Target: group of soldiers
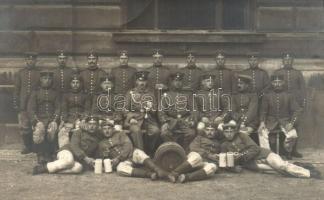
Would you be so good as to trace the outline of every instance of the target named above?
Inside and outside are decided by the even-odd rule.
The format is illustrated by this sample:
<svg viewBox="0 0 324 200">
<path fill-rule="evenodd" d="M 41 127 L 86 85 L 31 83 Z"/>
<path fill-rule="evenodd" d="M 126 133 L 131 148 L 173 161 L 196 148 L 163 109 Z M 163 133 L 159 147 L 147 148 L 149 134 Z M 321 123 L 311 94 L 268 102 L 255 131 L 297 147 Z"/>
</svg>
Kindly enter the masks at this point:
<svg viewBox="0 0 324 200">
<path fill-rule="evenodd" d="M 283 54 L 283 68 L 278 70 L 269 78 L 267 72 L 259 67 L 258 54 L 251 54 L 248 59 L 250 68 L 236 72 L 226 68 L 225 55 L 221 52 L 216 55 L 216 67 L 209 71 L 201 70 L 196 64 L 196 59 L 193 53 L 188 54 L 186 67 L 179 69 L 171 69 L 163 64 L 163 55 L 157 50 L 153 55 L 153 65 L 146 69 L 140 70 L 128 65 L 128 55 L 126 51 L 121 52 L 119 59 L 120 65 L 107 72 L 98 66 L 98 55 L 92 51 L 87 56 L 87 67 L 78 71 L 67 66 L 67 55 L 61 50 L 57 57 L 58 67 L 52 70 L 36 68 L 37 53 L 26 53 L 26 67 L 18 72 L 15 83 L 14 104 L 18 111 L 18 120 L 24 146 L 22 154 L 36 152 L 38 163 L 33 169 L 33 174 L 48 173 L 80 173 L 86 169 L 92 168 L 96 158 L 111 159 L 113 169 L 123 176 L 144 177 L 153 179 L 164 178 L 173 182 L 183 182 L 204 179 L 211 176 L 217 171 L 220 153 L 233 152 L 236 165 L 233 171 L 239 171 L 240 167 L 263 170 L 273 169 L 295 177 L 312 178 L 319 178 L 320 174 L 312 165 L 300 163 L 292 164 L 282 159 L 279 155 L 272 152 L 275 144 L 270 135 L 279 133 L 283 136 L 282 153 L 287 159 L 303 156 L 296 151 L 298 122 L 306 103 L 305 82 L 301 72 L 293 68 L 293 57 L 289 54 Z M 176 142 L 187 152 L 187 159 L 170 172 L 163 169 L 153 161 L 154 153 L 160 145 L 167 142 Z M 259 136 L 253 139 L 253 135 Z"/>
</svg>

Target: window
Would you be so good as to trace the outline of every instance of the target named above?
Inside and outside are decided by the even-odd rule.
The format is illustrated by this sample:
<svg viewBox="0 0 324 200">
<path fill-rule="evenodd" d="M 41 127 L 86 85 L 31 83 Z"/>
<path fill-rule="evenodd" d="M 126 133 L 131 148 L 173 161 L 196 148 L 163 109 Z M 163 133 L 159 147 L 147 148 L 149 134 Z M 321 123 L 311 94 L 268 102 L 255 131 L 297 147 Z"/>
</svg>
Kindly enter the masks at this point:
<svg viewBox="0 0 324 200">
<path fill-rule="evenodd" d="M 246 30 L 251 28 L 250 17 L 251 13 L 250 10 L 253 0 L 125 0 L 125 12 L 127 21 L 126 26 L 127 29 L 169 29 L 173 30 L 178 29 L 190 30 L 194 29 L 211 30 Z"/>
</svg>

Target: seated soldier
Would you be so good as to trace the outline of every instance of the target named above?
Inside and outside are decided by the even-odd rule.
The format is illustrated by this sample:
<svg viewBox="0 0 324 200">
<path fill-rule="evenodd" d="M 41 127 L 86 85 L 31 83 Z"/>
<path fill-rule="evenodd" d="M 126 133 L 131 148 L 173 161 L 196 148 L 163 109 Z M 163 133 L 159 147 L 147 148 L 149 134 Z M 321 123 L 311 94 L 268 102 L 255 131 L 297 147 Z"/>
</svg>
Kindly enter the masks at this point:
<svg viewBox="0 0 324 200">
<path fill-rule="evenodd" d="M 171 75 L 171 83 L 169 92 L 165 92 L 161 98 L 162 109 L 158 111 L 159 120 L 162 125 L 161 130 L 161 137 L 164 142 L 171 141 L 177 142 L 179 144 L 188 152 L 189 145 L 196 135 L 195 128 L 195 119 L 196 117 L 193 111 L 192 100 L 189 94 L 183 90 L 183 86 L 182 81 L 185 74 L 178 72 Z"/>
<path fill-rule="evenodd" d="M 218 136 L 215 128 L 211 124 L 207 124 L 207 125 L 194 140 L 190 143 L 190 152 L 187 156 L 187 160 L 186 160 L 173 170 L 168 177 L 171 182 L 175 182 L 177 177 L 177 182 L 183 183 L 189 181 L 193 181 L 206 179 L 211 176 L 216 172 L 217 168 L 218 159 L 218 155 L 220 152 L 220 147 L 219 136 Z"/>
<path fill-rule="evenodd" d="M 121 111 L 116 111 L 114 108 L 114 98 L 113 89 L 114 85 L 112 77 L 108 76 L 100 78 L 100 88 L 93 97 L 91 109 L 91 115 L 98 117 L 100 121 L 99 122 L 109 119 L 114 121 L 114 124 L 118 125 L 119 129 L 121 129 L 122 122 L 123 118 Z"/>
<path fill-rule="evenodd" d="M 238 75 L 237 76 L 237 93 L 233 95 L 232 96 L 232 115 L 235 120 L 239 123 L 240 128 L 240 132 L 250 135 L 252 133 L 257 129 L 258 121 L 257 117 L 258 109 L 258 97 L 256 93 L 250 93 L 250 87 L 252 79 L 253 78 L 247 75 L 240 74 Z"/>
<path fill-rule="evenodd" d="M 136 84 L 135 88 L 131 90 L 126 93 L 126 109 L 124 113 L 125 116 L 124 127 L 130 131 L 130 136 L 135 148 L 143 150 L 152 157 L 156 149 L 158 140 L 160 135 L 160 131 L 157 120 L 156 112 L 157 108 L 157 104 L 154 92 L 149 90 L 147 81 L 148 75 L 148 71 L 138 71 L 136 74 Z"/>
<path fill-rule="evenodd" d="M 44 71 L 40 73 L 40 88 L 33 91 L 30 98 L 28 102 L 28 112 L 30 116 L 31 121 L 33 125 L 33 141 L 35 146 L 35 150 L 37 157 L 39 163 L 50 161 L 52 159 L 52 155 L 56 150 L 56 136 L 58 129 L 58 123 L 60 111 L 60 98 L 58 94 L 54 89 L 53 82 L 53 72 Z"/>
<path fill-rule="evenodd" d="M 270 149 L 270 145 L 271 145 L 274 150 L 273 143 L 269 144 L 269 134 L 274 135 L 273 133 L 279 132 L 285 134 L 284 148 L 287 153 L 287 159 L 291 159 L 291 153 L 298 137 L 295 127 L 297 123 L 298 116 L 299 116 L 302 110 L 299 106 L 295 98 L 291 94 L 284 90 L 285 81 L 283 75 L 271 75 L 271 89 L 269 93 L 265 94 L 262 100 L 260 111 L 260 121 L 261 121 L 258 132 L 259 136 L 260 146 Z"/>
<path fill-rule="evenodd" d="M 83 91 L 83 82 L 80 76 L 74 74 L 70 81 L 70 91 L 64 94 L 63 95 L 61 109 L 62 110 L 61 115 L 61 123 L 59 128 L 58 137 L 58 144 L 60 148 L 64 146 L 69 143 L 71 136 L 72 132 L 80 128 L 79 126 L 81 121 L 85 119 L 87 111 L 89 108 L 89 101 L 87 95 Z"/>
<path fill-rule="evenodd" d="M 93 168 L 95 159 L 94 158 L 98 145 L 102 137 L 99 131 L 98 126 L 98 121 L 95 117 L 90 117 L 87 122 L 87 130 L 80 129 L 75 132 L 72 136 L 70 143 L 62 147 L 57 154 L 57 160 L 50 162 L 38 165 L 33 168 L 33 175 L 44 173 L 81 173 L 83 168 Z"/>
<path fill-rule="evenodd" d="M 227 115 L 226 98 L 222 97 L 220 93 L 214 89 L 215 81 L 215 75 L 207 74 L 206 74 L 201 77 L 201 85 L 200 89 L 197 94 L 194 94 L 194 104 L 199 114 L 199 121 L 197 127 L 198 132 L 199 132 L 205 128 L 207 123 L 208 124 L 212 123 L 213 125 L 217 125 L 221 123 L 226 115 Z"/>
<path fill-rule="evenodd" d="M 103 135 L 104 139 L 99 142 L 98 149 L 98 157 L 104 159 L 110 159 L 112 164 L 112 168 L 115 170 L 118 164 L 130 158 L 132 154 L 133 150 L 133 146 L 132 143 L 127 135 L 121 130 L 116 130 L 114 127 L 114 121 L 109 119 L 107 120 L 102 121 L 101 126 L 101 131 Z"/>
<path fill-rule="evenodd" d="M 279 172 L 283 174 L 287 174 L 293 177 L 302 178 L 321 178 L 320 172 L 316 170 L 313 166 L 300 163 L 292 164 L 287 161 L 282 160 L 282 159 L 279 155 L 274 153 L 267 149 L 258 146 L 250 137 L 243 133 L 239 133 L 237 124 L 234 120 L 230 120 L 223 124 L 223 133 L 226 139 L 221 145 L 221 152 L 223 153 L 232 152 L 234 155 L 234 162 L 246 168 L 253 170 L 274 170 Z"/>
</svg>

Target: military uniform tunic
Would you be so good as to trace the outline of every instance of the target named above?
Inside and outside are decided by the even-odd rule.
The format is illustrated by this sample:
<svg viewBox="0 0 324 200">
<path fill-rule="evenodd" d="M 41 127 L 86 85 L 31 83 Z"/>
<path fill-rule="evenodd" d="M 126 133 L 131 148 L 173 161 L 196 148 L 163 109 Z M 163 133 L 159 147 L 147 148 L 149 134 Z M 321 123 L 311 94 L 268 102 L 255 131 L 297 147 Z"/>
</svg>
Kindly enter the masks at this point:
<svg viewBox="0 0 324 200">
<path fill-rule="evenodd" d="M 215 154 L 219 154 L 221 150 L 221 142 L 216 138 L 212 138 L 212 139 L 202 135 L 199 135 L 195 137 L 195 139 L 191 142 L 190 147 L 189 146 L 191 152 L 195 152 L 199 153 L 202 158 L 206 161 L 212 161 L 208 158 L 211 156 Z M 214 162 L 213 160 L 212 162 Z"/>
<path fill-rule="evenodd" d="M 153 66 L 149 68 L 146 70 L 150 72 L 148 76 L 148 80 L 149 86 L 152 90 L 155 90 L 157 84 L 163 84 L 164 86 L 168 86 L 170 78 L 171 73 L 170 69 L 164 66 Z"/>
<path fill-rule="evenodd" d="M 267 89 L 270 83 L 269 77 L 268 73 L 265 70 L 258 68 L 255 69 L 249 68 L 244 70 L 243 71 L 239 73 L 242 74 L 250 76 L 252 78 L 251 83 L 251 93 L 256 93 L 259 97 L 263 96 Z M 237 83 L 235 83 L 235 90 L 237 90 L 236 87 Z"/>
<path fill-rule="evenodd" d="M 94 96 L 95 92 L 99 90 L 100 86 L 100 79 L 106 77 L 106 73 L 104 70 L 97 67 L 98 68 L 93 69 L 87 68 L 80 72 L 80 76 L 82 77 L 84 85 L 85 93 L 92 96 L 93 94 Z"/>
<path fill-rule="evenodd" d="M 75 92 L 69 91 L 71 92 L 65 93 L 63 96 L 62 107 L 62 120 L 66 123 L 73 123 L 73 124 L 78 120 L 84 119 L 89 113 L 90 111 L 90 103 L 88 95 L 80 91 L 81 92 Z"/>
<path fill-rule="evenodd" d="M 195 92 L 199 89 L 200 85 L 201 74 L 202 76 L 203 72 L 204 71 L 196 66 L 193 67 L 187 66 L 186 67 L 179 70 L 180 72 L 184 73 L 183 85 L 183 89 L 188 91 Z"/>
<path fill-rule="evenodd" d="M 62 94 L 69 91 L 70 87 L 70 81 L 72 74 L 73 76 L 74 70 L 68 67 L 61 68 L 59 67 L 54 70 L 54 75 L 53 84 L 55 89 Z"/>
<path fill-rule="evenodd" d="M 113 78 L 115 83 L 114 88 L 114 93 L 117 94 L 126 94 L 126 92 L 135 87 L 135 74 L 137 70 L 133 67 L 129 66 L 118 66 L 120 67 L 116 67 L 111 70 L 111 75 Z"/>
<path fill-rule="evenodd" d="M 231 70 L 230 69 L 222 68 L 217 68 L 210 71 L 211 76 L 212 75 L 215 75 L 215 85 L 214 87 L 215 89 L 222 88 L 222 92 L 226 94 L 231 94 L 232 90 L 233 74 Z"/>
</svg>

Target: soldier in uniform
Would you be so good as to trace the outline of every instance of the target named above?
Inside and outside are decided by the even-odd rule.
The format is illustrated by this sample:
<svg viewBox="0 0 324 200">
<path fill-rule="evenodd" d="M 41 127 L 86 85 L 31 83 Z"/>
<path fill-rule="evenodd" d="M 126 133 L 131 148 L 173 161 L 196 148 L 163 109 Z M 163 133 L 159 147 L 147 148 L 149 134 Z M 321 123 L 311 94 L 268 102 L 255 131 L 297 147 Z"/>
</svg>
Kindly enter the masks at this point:
<svg viewBox="0 0 324 200">
<path fill-rule="evenodd" d="M 210 74 L 215 75 L 215 84 L 214 88 L 216 89 L 221 88 L 223 93 L 227 94 L 231 94 L 232 90 L 233 76 L 232 70 L 226 68 L 225 65 L 226 59 L 224 53 L 221 52 L 217 53 L 215 60 L 216 62 L 216 68 L 210 71 Z"/>
<path fill-rule="evenodd" d="M 190 146 L 190 152 L 187 156 L 187 159 L 173 170 L 168 177 L 171 182 L 175 182 L 176 180 L 181 183 L 189 181 L 194 181 L 206 179 L 210 177 L 215 173 L 217 169 L 218 159 L 218 155 L 220 152 L 220 138 L 218 133 L 212 123 L 208 123 L 191 143 Z"/>
<path fill-rule="evenodd" d="M 158 124 L 156 113 L 157 109 L 156 99 L 153 91 L 149 90 L 147 81 L 149 72 L 145 71 L 138 71 L 136 74 L 136 84 L 135 88 L 131 90 L 126 93 L 126 109 L 124 113 L 125 122 L 124 123 L 124 127 L 130 130 L 130 134 L 134 147 L 145 151 L 147 154 L 152 155 L 155 151 L 160 134 L 160 130 Z"/>
<path fill-rule="evenodd" d="M 248 75 L 241 74 L 237 75 L 237 90 L 238 90 L 236 94 L 232 95 L 232 115 L 235 120 L 239 123 L 240 131 L 246 134 L 251 135 L 258 127 L 258 98 L 257 94 L 253 92 L 252 93 L 250 92 L 251 86 L 250 88 L 252 81 L 253 83 L 253 78 Z"/>
<path fill-rule="evenodd" d="M 79 73 L 82 78 L 84 83 L 84 87 L 85 93 L 86 93 L 91 96 L 93 96 L 95 93 L 100 87 L 100 80 L 101 78 L 106 76 L 106 72 L 102 69 L 99 68 L 98 63 L 98 56 L 95 52 L 91 51 L 88 55 L 87 57 L 88 61 L 88 67 Z"/>
<path fill-rule="evenodd" d="M 295 127 L 298 117 L 302 111 L 293 95 L 284 90 L 285 85 L 285 81 L 283 75 L 272 75 L 271 80 L 272 90 L 267 93 L 262 99 L 261 107 L 260 112 L 260 121 L 261 121 L 258 132 L 259 134 L 260 146 L 262 147 L 269 148 L 269 140 L 268 136 L 269 132 L 274 133 L 279 131 L 285 134 L 284 148 L 287 152 L 287 158 L 291 160 L 291 153 L 294 145 L 298 136 Z"/>
<path fill-rule="evenodd" d="M 71 143 L 64 145 L 66 146 L 61 147 L 57 154 L 57 158 L 54 162 L 49 162 L 37 165 L 33 169 L 33 175 L 44 173 L 72 173 L 76 174 L 81 173 L 84 168 L 91 168 L 94 166 L 95 156 L 96 150 L 97 152 L 98 145 L 102 138 L 102 136 L 98 128 L 98 120 L 94 117 L 89 117 L 87 120 L 87 129 L 79 129 L 73 134 L 71 139 Z"/>
<path fill-rule="evenodd" d="M 115 171 L 117 166 L 120 162 L 123 162 L 130 158 L 131 158 L 133 151 L 133 146 L 131 141 L 128 136 L 127 136 L 123 130 L 116 130 L 114 121 L 109 119 L 107 120 L 103 120 L 101 124 L 101 131 L 103 135 L 104 139 L 99 142 L 98 149 L 98 157 L 104 159 L 110 159 L 112 164 L 112 167 Z"/>
<path fill-rule="evenodd" d="M 191 92 L 195 92 L 199 89 L 200 79 L 201 75 L 203 74 L 203 70 L 197 67 L 196 63 L 196 59 L 194 53 L 192 52 L 190 52 L 187 57 L 187 63 L 186 67 L 178 70 L 184 73 L 183 88 L 183 90 L 186 90 Z"/>
<path fill-rule="evenodd" d="M 61 123 L 59 128 L 58 139 L 59 149 L 69 143 L 71 134 L 79 128 L 81 121 L 85 120 L 89 112 L 90 102 L 88 96 L 84 93 L 83 88 L 83 81 L 81 77 L 74 73 L 70 79 L 70 88 L 69 92 L 63 94 L 61 108 Z"/>
<path fill-rule="evenodd" d="M 268 149 L 263 148 L 258 146 L 250 137 L 243 133 L 239 133 L 237 124 L 234 120 L 230 120 L 227 122 L 225 122 L 222 128 L 223 129 L 223 133 L 226 139 L 221 145 L 221 152 L 224 153 L 232 152 L 234 155 L 234 163 L 249 169 L 256 170 L 269 170 L 276 171 L 298 178 L 321 178 L 321 173 L 312 166 L 307 169 L 303 167 L 302 168 L 303 164 L 299 163 L 293 164 L 283 160 L 279 155 L 272 152 Z"/>
<path fill-rule="evenodd" d="M 100 81 L 100 91 L 97 92 L 94 96 L 92 102 L 93 102 L 91 108 L 91 115 L 98 117 L 100 121 L 109 119 L 114 121 L 114 123 L 119 125 L 120 126 L 122 125 L 123 121 L 123 116 L 121 111 L 116 111 L 114 108 L 114 99 L 115 95 L 113 94 L 114 82 L 112 79 L 112 77 L 107 75 L 106 77 L 102 77 Z"/>
<path fill-rule="evenodd" d="M 170 69 L 165 66 L 163 66 L 163 55 L 157 50 L 153 55 L 153 66 L 146 70 L 150 72 L 148 76 L 148 81 L 150 84 L 150 88 L 153 90 L 159 90 L 159 89 L 163 90 L 167 89 L 167 87 L 170 75 L 171 74 Z"/>
<path fill-rule="evenodd" d="M 35 150 L 37 154 L 38 160 L 39 163 L 49 160 L 56 149 L 57 142 L 56 144 L 58 127 L 58 123 L 60 115 L 60 98 L 58 94 L 55 90 L 53 84 L 53 72 L 44 71 L 40 73 L 40 88 L 33 91 L 30 98 L 28 102 L 28 111 L 33 127 L 33 141 L 35 145 Z"/>
<path fill-rule="evenodd" d="M 283 64 L 283 68 L 279 69 L 274 72 L 274 74 L 279 75 L 283 75 L 286 85 L 287 92 L 291 93 L 296 100 L 300 107 L 305 108 L 306 104 L 306 92 L 305 81 L 301 71 L 297 70 L 293 68 L 293 63 L 294 59 L 292 55 L 288 53 L 285 53 L 282 60 Z M 299 158 L 303 155 L 297 151 L 297 141 L 293 149 L 292 155 Z"/>
<path fill-rule="evenodd" d="M 33 90 L 38 86 L 39 80 L 39 71 L 36 67 L 37 57 L 37 53 L 26 53 L 25 58 L 26 63 L 26 67 L 18 72 L 15 78 L 14 99 L 14 103 L 13 101 L 14 106 L 18 111 L 18 115 L 19 131 L 22 137 L 23 141 L 23 148 L 21 152 L 23 154 L 31 153 L 33 149 L 32 131 L 29 117 L 27 111 L 27 106 L 29 98 Z"/>
<path fill-rule="evenodd" d="M 260 99 L 264 94 L 270 85 L 270 81 L 268 73 L 263 69 L 262 70 L 259 66 L 259 61 L 258 54 L 256 53 L 251 53 L 251 54 L 248 60 L 249 66 L 249 68 L 242 71 L 242 72 L 239 73 L 242 74 L 250 76 L 252 78 L 251 82 L 251 86 L 250 91 L 257 94 Z"/>
<path fill-rule="evenodd" d="M 165 92 L 161 98 L 161 104 L 163 109 L 159 110 L 158 114 L 160 123 L 162 124 L 161 133 L 161 137 L 164 142 L 169 141 L 173 141 L 179 143 L 187 152 L 190 143 L 196 135 L 195 127 L 196 123 L 197 114 L 193 110 L 192 99 L 191 95 L 187 92 L 183 90 L 183 84 L 184 74 L 180 72 L 177 72 L 171 75 L 171 83 L 168 92 Z"/>
<path fill-rule="evenodd" d="M 129 58 L 127 52 L 128 51 L 122 51 L 119 58 L 120 66 L 116 67 L 111 70 L 111 74 L 112 78 L 116 81 L 114 82 L 117 83 L 114 88 L 114 93 L 118 95 L 123 95 L 135 86 L 135 75 L 137 70 L 133 67 L 129 66 L 128 63 Z"/>
<path fill-rule="evenodd" d="M 201 78 L 201 83 L 200 90 L 194 96 L 194 109 L 197 109 L 198 113 L 199 113 L 197 129 L 199 133 L 199 131 L 204 129 L 208 123 L 212 123 L 213 125 L 217 125 L 221 123 L 223 119 L 227 114 L 229 108 L 227 107 L 230 102 L 230 99 L 227 99 L 220 93 L 214 88 L 215 82 L 215 75 L 209 74 L 204 74 Z"/>
<path fill-rule="evenodd" d="M 66 66 L 67 62 L 67 57 L 64 52 L 65 51 L 59 51 L 57 58 L 58 67 L 54 70 L 54 79 L 53 84 L 55 88 L 62 98 L 64 92 L 65 93 L 68 92 L 70 88 L 70 81 L 71 77 L 74 73 L 74 70 L 71 68 Z"/>
</svg>

